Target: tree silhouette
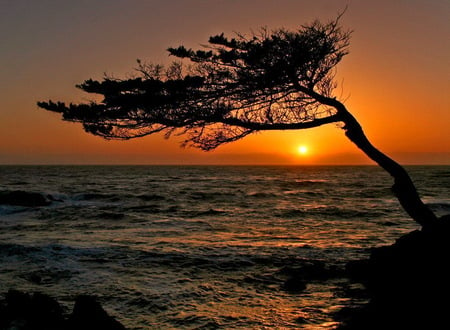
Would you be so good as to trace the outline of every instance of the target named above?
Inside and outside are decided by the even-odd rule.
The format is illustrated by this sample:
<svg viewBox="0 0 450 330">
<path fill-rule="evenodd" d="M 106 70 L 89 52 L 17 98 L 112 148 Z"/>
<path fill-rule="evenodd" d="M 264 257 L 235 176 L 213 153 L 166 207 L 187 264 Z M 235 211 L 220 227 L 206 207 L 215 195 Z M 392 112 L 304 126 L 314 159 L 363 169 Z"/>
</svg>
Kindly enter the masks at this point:
<svg viewBox="0 0 450 330">
<path fill-rule="evenodd" d="M 181 59 L 165 68 L 160 65 L 146 64 L 138 61 L 137 76 L 130 79 L 117 79 L 106 76 L 102 81 L 88 80 L 76 86 L 87 92 L 103 95 L 103 101 L 84 104 L 68 104 L 57 102 L 38 102 L 39 107 L 62 114 L 64 121 L 81 122 L 87 132 L 109 139 L 130 139 L 164 131 L 167 138 L 173 133 L 187 136 L 183 143 L 209 151 L 223 144 L 237 140 L 257 131 L 305 129 L 332 123 L 341 123 L 346 136 L 370 158 L 376 162 L 394 178 L 393 191 L 408 214 L 424 228 L 437 224 L 437 217 L 421 200 L 411 179 L 403 167 L 374 147 L 366 137 L 359 123 L 340 101 L 332 95 L 336 85 L 334 78 L 336 66 L 348 52 L 351 31 L 345 30 L 339 24 L 340 17 L 328 23 L 315 21 L 295 31 L 281 29 L 274 31 L 263 30 L 249 37 L 239 34 L 230 39 L 222 34 L 210 37 L 208 45 L 199 50 L 188 49 L 183 46 L 167 49 L 171 55 Z"/>
</svg>

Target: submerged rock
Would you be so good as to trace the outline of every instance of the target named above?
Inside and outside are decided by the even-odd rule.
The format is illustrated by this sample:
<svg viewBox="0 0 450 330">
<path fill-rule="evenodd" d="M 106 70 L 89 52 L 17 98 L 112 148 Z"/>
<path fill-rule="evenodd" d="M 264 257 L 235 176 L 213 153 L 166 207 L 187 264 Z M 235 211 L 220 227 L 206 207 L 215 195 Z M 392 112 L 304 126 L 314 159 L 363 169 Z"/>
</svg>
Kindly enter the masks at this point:
<svg viewBox="0 0 450 330">
<path fill-rule="evenodd" d="M 73 330 L 78 329 L 91 330 L 124 330 L 125 328 L 122 324 L 107 314 L 93 296 L 80 296 L 76 298 L 74 309 L 71 315 L 66 316 L 60 304 L 54 299 L 47 295 L 39 293 L 30 294 L 14 290 L 10 290 L 6 293 L 4 301 L 0 301 L 0 329 L 29 330 Z"/>
</svg>

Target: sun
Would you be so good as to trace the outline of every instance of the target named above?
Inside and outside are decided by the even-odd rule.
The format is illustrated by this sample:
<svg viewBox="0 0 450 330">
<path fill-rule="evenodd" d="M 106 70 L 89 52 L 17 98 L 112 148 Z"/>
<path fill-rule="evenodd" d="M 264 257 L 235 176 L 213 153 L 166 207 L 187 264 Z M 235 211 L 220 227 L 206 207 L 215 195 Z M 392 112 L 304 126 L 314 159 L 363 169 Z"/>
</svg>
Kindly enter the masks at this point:
<svg viewBox="0 0 450 330">
<path fill-rule="evenodd" d="M 302 145 L 297 148 L 298 153 L 302 155 L 306 155 L 308 152 L 308 147 L 304 145 Z"/>
</svg>

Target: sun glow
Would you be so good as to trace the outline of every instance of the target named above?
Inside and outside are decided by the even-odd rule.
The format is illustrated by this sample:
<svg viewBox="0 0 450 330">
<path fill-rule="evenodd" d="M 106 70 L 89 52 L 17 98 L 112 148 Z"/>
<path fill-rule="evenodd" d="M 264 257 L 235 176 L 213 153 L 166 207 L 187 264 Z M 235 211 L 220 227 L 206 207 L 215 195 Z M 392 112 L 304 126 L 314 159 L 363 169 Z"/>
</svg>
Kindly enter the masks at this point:
<svg viewBox="0 0 450 330">
<path fill-rule="evenodd" d="M 297 149 L 298 153 L 302 155 L 306 155 L 308 152 L 308 147 L 303 145 L 299 146 Z"/>
</svg>

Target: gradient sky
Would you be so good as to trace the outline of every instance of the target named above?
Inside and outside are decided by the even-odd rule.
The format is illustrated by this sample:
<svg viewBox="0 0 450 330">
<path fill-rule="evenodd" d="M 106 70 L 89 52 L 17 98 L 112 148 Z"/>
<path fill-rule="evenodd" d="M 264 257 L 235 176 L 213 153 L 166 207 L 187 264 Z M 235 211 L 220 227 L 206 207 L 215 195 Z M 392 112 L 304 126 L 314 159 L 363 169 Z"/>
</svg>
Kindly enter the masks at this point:
<svg viewBox="0 0 450 330">
<path fill-rule="evenodd" d="M 166 140 L 158 135 L 127 141 L 107 141 L 85 133 L 80 125 L 61 121 L 58 115 L 37 108 L 36 101 L 43 100 L 85 101 L 92 97 L 76 89 L 74 85 L 90 78 L 101 79 L 104 73 L 123 78 L 136 67 L 136 59 L 159 63 L 170 61 L 165 50 L 170 46 L 184 45 L 197 48 L 213 34 L 240 32 L 248 34 L 261 27 L 294 29 L 317 18 L 324 21 L 332 19 L 348 5 L 342 24 L 353 31 L 350 52 L 339 66 L 337 79 L 341 86 L 335 92 L 359 120 L 371 141 L 380 149 L 404 164 L 450 164 L 450 0 L 221 0 L 0 0 L 0 164 L 373 164 L 344 135 L 342 130 L 335 125 L 300 131 L 259 133 L 207 153 L 190 148 L 184 149 L 179 147 L 177 138 Z M 301 144 L 310 150 L 303 156 L 296 151 Z"/>
</svg>

